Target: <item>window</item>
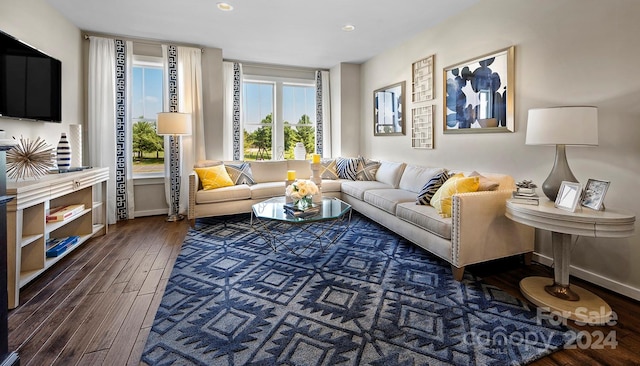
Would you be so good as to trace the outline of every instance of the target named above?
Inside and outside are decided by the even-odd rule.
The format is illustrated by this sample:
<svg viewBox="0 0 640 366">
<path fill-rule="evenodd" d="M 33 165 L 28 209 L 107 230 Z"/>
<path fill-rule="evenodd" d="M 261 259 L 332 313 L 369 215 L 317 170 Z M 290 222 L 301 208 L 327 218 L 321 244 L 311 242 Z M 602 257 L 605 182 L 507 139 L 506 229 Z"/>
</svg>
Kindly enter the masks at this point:
<svg viewBox="0 0 640 366">
<path fill-rule="evenodd" d="M 132 112 L 133 174 L 138 175 L 164 173 L 164 152 L 163 137 L 156 134 L 156 125 L 157 113 L 162 112 L 163 90 L 163 69 L 162 60 L 158 58 L 136 56 L 133 61 L 132 70 Z"/>
<path fill-rule="evenodd" d="M 294 159 L 293 151 L 297 142 L 303 143 L 308 154 L 315 152 L 315 132 L 316 128 L 315 111 L 315 84 L 313 80 L 302 80 L 246 76 L 243 82 L 244 150 L 244 160 Z"/>
</svg>

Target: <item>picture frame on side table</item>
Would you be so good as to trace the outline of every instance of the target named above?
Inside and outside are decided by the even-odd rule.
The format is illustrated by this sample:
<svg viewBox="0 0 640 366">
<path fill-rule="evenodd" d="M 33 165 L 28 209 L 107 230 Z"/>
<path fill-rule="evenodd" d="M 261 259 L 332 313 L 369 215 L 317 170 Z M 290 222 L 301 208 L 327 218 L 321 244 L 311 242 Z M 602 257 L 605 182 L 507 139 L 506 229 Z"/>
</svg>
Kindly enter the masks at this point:
<svg viewBox="0 0 640 366">
<path fill-rule="evenodd" d="M 582 189 L 580 184 L 574 182 L 562 181 L 561 185 L 559 189 L 558 194 L 555 201 L 555 207 L 573 212 L 575 212 L 579 201 L 582 196 Z"/>
<path fill-rule="evenodd" d="M 581 200 L 581 205 L 595 210 L 604 210 L 604 199 L 611 181 L 600 180 L 598 179 L 588 179 Z"/>
<path fill-rule="evenodd" d="M 474 59 L 473 59 L 443 68 L 443 133 L 449 133 L 514 132 L 514 114 L 515 64 L 514 59 L 515 45 Z"/>
</svg>

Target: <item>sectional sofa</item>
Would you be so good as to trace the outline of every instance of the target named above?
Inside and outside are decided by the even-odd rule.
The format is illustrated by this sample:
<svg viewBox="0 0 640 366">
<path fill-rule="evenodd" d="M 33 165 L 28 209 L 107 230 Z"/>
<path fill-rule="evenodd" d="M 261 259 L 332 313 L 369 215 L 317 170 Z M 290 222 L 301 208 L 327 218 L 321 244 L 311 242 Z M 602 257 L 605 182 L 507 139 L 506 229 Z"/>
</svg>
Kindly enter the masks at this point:
<svg viewBox="0 0 640 366">
<path fill-rule="evenodd" d="M 514 179 L 508 175 L 488 173 L 475 173 L 493 184 L 493 190 L 454 194 L 451 198 L 451 217 L 442 217 L 433 206 L 417 204 L 417 197 L 428 181 L 445 169 L 438 167 L 428 167 L 395 162 L 383 161 L 367 165 L 364 158 L 359 167 L 361 171 L 347 179 L 341 178 L 331 168 L 332 160 L 324 160 L 321 188 L 324 196 L 337 197 L 350 204 L 355 211 L 379 223 L 417 245 L 451 263 L 454 279 L 462 280 L 465 266 L 514 255 L 525 254 L 525 261 L 530 261 L 534 246 L 534 229 L 512 221 L 505 217 L 505 204 L 515 186 Z M 294 169 L 297 178 L 308 178 L 312 175 L 310 161 L 296 160 L 237 162 L 202 161 L 195 168 L 203 168 L 224 164 L 235 184 L 226 187 L 204 190 L 198 175 L 194 170 L 189 177 L 189 200 L 188 217 L 193 227 L 197 218 L 250 212 L 252 205 L 272 197 L 284 195 L 287 172 Z M 466 175 L 471 172 L 459 172 Z"/>
</svg>

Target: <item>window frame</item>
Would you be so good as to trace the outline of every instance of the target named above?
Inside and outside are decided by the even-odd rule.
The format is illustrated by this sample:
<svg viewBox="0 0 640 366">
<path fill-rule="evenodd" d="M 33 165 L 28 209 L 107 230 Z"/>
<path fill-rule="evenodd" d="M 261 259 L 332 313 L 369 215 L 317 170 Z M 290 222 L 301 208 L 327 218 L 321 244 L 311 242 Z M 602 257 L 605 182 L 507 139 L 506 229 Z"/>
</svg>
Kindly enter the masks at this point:
<svg viewBox="0 0 640 366">
<path fill-rule="evenodd" d="M 165 83 L 166 81 L 164 76 L 165 70 L 165 64 L 163 58 L 160 56 L 133 55 L 131 63 L 131 74 L 132 86 L 133 84 L 133 68 L 138 67 L 158 69 L 162 71 L 162 84 L 161 88 L 162 102 L 162 106 L 161 111 L 164 110 L 165 98 Z M 150 172 L 135 172 L 133 168 L 134 166 L 133 161 L 134 157 L 133 146 L 130 146 L 131 153 L 132 175 L 132 179 L 163 178 L 166 176 L 166 172 L 164 168 L 160 171 Z M 138 118 L 133 116 L 133 108 L 131 107 L 129 132 L 131 130 L 132 136 L 130 143 L 133 144 L 133 129 L 134 124 L 140 121 Z M 152 121 L 157 127 L 157 118 Z M 130 89 L 132 94 L 133 94 L 132 90 L 133 86 Z"/>
<path fill-rule="evenodd" d="M 284 111 L 283 101 L 284 103 L 283 91 L 285 86 L 301 86 L 313 88 L 314 94 L 317 93 L 315 79 L 308 79 L 296 77 L 269 76 L 252 73 L 243 75 L 242 81 L 243 85 L 242 108 L 242 144 L 242 154 L 241 158 L 244 159 L 244 131 L 246 125 L 256 126 L 260 123 L 252 123 L 248 124 L 246 120 L 245 105 L 247 99 L 244 94 L 244 83 L 273 84 L 273 105 L 272 128 L 271 160 L 285 160 L 284 143 Z M 314 108 L 310 117 L 315 132 L 317 130 L 316 112 Z M 289 126 L 294 127 L 298 126 L 298 119 L 294 122 L 289 121 Z M 282 154 L 278 153 L 279 147 L 282 147 Z M 306 153 L 315 153 L 315 150 Z"/>
</svg>

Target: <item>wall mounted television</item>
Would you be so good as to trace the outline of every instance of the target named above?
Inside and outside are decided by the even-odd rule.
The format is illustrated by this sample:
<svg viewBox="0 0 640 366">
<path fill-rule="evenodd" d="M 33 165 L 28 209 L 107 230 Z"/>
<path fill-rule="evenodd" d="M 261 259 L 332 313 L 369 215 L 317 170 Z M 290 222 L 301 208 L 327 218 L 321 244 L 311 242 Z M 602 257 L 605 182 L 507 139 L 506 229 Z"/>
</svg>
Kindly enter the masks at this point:
<svg viewBox="0 0 640 366">
<path fill-rule="evenodd" d="M 61 62 L 5 33 L 0 30 L 0 116 L 6 118 L 54 122 L 61 122 Z"/>
</svg>

